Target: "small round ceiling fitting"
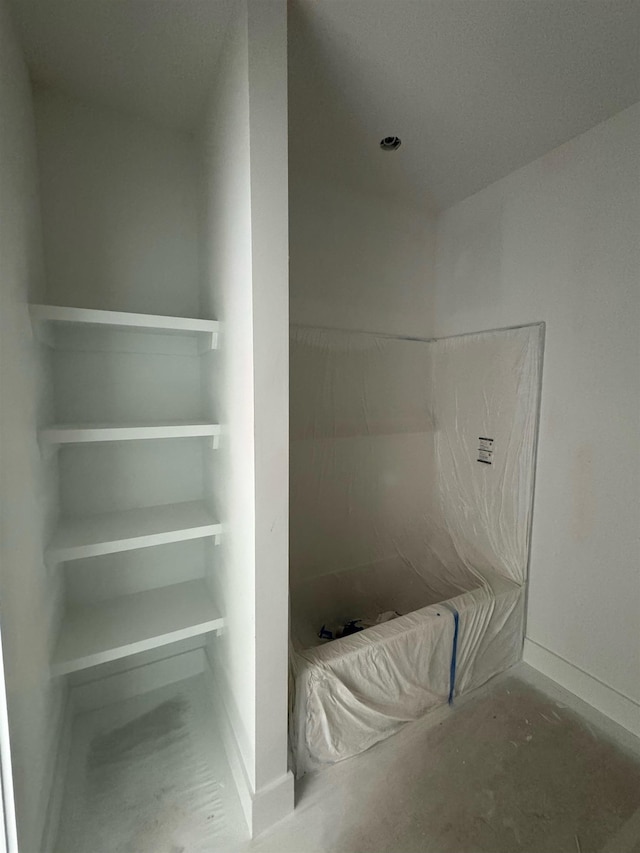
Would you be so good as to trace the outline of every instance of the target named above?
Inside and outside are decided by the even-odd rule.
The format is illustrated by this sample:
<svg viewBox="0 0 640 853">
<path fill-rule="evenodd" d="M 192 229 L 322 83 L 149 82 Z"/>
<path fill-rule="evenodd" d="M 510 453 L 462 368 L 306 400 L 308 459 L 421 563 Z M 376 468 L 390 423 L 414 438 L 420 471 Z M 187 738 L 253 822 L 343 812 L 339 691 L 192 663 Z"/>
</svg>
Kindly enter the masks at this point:
<svg viewBox="0 0 640 853">
<path fill-rule="evenodd" d="M 401 143 L 401 139 L 397 136 L 385 136 L 380 142 L 380 146 L 382 150 L 387 151 L 395 151 L 400 147 Z"/>
</svg>

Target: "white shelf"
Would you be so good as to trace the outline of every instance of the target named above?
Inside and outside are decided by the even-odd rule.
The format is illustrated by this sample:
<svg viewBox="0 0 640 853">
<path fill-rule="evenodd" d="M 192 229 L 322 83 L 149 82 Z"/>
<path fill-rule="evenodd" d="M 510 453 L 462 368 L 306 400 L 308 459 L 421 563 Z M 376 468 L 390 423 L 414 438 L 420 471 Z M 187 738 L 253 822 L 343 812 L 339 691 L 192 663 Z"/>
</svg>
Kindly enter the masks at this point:
<svg viewBox="0 0 640 853">
<path fill-rule="evenodd" d="M 202 502 L 184 502 L 180 503 L 140 508 L 62 521 L 46 551 L 45 558 L 48 564 L 120 552 L 209 536 L 219 536 L 222 526 L 213 519 L 206 505 Z"/>
<path fill-rule="evenodd" d="M 191 637 L 221 630 L 225 621 L 217 612 L 204 580 L 196 580 L 125 596 L 94 605 L 70 610 L 65 618 L 52 664 L 52 675 L 62 675 L 132 655 Z"/>
<path fill-rule="evenodd" d="M 201 336 L 206 349 L 216 349 L 220 325 L 218 321 L 112 311 L 45 305 L 30 305 L 31 320 L 38 335 L 44 342 L 53 345 L 52 336 L 47 330 L 51 323 L 78 324 L 93 326 L 106 326 L 137 331 L 161 332 L 165 334 L 183 334 Z"/>
<path fill-rule="evenodd" d="M 99 442 L 153 439 L 188 438 L 193 437 L 210 437 L 214 439 L 213 446 L 217 447 L 217 441 L 220 434 L 220 426 L 216 424 L 196 421 L 170 422 L 162 424 L 75 424 L 53 425 L 40 431 L 40 440 L 43 444 L 52 445 Z"/>
</svg>

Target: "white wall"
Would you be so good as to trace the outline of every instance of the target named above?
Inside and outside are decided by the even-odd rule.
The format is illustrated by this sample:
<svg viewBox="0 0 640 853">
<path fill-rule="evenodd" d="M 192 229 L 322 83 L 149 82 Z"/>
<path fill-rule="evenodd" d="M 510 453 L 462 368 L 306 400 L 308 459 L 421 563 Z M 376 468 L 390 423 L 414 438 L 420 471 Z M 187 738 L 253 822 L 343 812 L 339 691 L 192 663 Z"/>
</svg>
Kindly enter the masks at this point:
<svg viewBox="0 0 640 853">
<path fill-rule="evenodd" d="M 10 25 L 4 2 L 0 4 L 0 192 L 3 208 L 0 232 L 0 617 L 4 654 L 20 846 L 25 853 L 39 850 L 47 803 L 49 777 L 53 768 L 63 696 L 59 688 L 48 680 L 50 636 L 56 627 L 58 596 L 54 579 L 48 581 L 42 557 L 50 510 L 49 485 L 37 445 L 36 430 L 39 420 L 46 415 L 45 375 L 39 346 L 33 341 L 27 307 L 29 299 L 42 298 L 43 276 L 34 128 L 29 80 Z"/>
<path fill-rule="evenodd" d="M 349 412 L 354 374 L 335 354 L 324 351 L 325 336 L 295 329 L 292 339 L 291 404 L 291 583 L 340 568 L 348 568 L 386 558 L 398 559 L 390 537 L 378 538 L 378 532 L 392 516 L 398 523 L 384 528 L 395 532 L 408 521 L 402 511 L 413 501 L 409 517 L 414 520 L 420 500 L 399 484 L 416 478 L 397 476 L 400 469 L 407 475 L 412 463 L 411 447 L 418 448 L 425 467 L 433 444 L 428 421 L 420 401 L 409 401 L 404 388 L 395 388 L 390 363 L 416 376 L 421 370 L 425 377 L 425 397 L 428 370 L 420 347 L 411 355 L 412 345 L 389 348 L 375 340 L 366 345 L 380 349 L 361 376 L 367 391 L 365 437 L 357 438 L 363 413 L 360 397 Z M 344 171 L 345 181 L 333 183 L 309 162 L 305 171 L 298 157 L 289 164 L 290 319 L 292 324 L 425 337 L 433 294 L 435 221 L 425 212 L 387 195 L 373 181 L 369 194 L 353 186 L 336 145 L 334 175 Z M 358 499 L 340 490 L 345 471 L 352 471 Z M 327 539 L 324 524 L 316 523 L 322 505 L 337 534 Z M 328 366 L 335 377 L 329 385 L 322 385 L 319 365 Z M 378 417 L 393 396 L 394 416 L 383 423 Z M 322 486 L 309 488 L 309 472 L 322 470 Z M 358 422 L 359 428 L 332 421 L 337 407 L 343 419 Z M 299 116 L 290 116 L 290 134 L 299 126 Z M 377 463 L 364 470 L 362 458 L 375 458 Z M 313 422 L 322 407 L 328 420 Z M 398 354 L 392 363 L 388 353 L 397 349 Z M 307 347 L 305 341 L 315 341 L 319 348 Z M 325 338 L 340 347 L 334 335 Z M 381 491 L 379 482 L 385 482 L 389 487 Z M 408 354 L 404 363 L 399 360 L 403 352 Z M 335 443 L 335 453 L 328 452 Z"/>
<path fill-rule="evenodd" d="M 289 528 L 288 483 L 289 304 L 288 183 L 287 128 L 287 0 L 249 0 L 249 79 L 251 167 L 254 393 L 256 528 L 256 779 L 259 790 L 265 791 L 278 779 L 282 791 L 267 794 L 256 818 L 259 824 L 272 819 L 270 812 L 283 814 L 293 806 L 293 781 L 287 769 L 288 617 L 288 550 Z"/>
<path fill-rule="evenodd" d="M 432 299 L 434 222 L 423 212 L 379 195 L 360 193 L 344 184 L 338 185 L 293 171 L 290 177 L 290 310 L 292 323 L 408 335 L 424 336 Z"/>
<path fill-rule="evenodd" d="M 196 148 L 193 139 L 185 133 L 163 128 L 128 114 L 82 102 L 48 89 L 37 89 L 35 101 L 41 186 L 48 301 L 55 304 L 182 316 L 197 316 L 199 308 L 197 230 Z"/>
<path fill-rule="evenodd" d="M 287 702 L 288 424 L 287 202 L 286 119 L 286 4 L 281 0 L 238 2 L 237 15 L 229 31 L 203 133 L 203 185 L 202 232 L 203 312 L 223 321 L 220 352 L 207 356 L 204 384 L 210 406 L 219 413 L 224 432 L 209 475 L 209 489 L 225 529 L 210 580 L 228 624 L 223 636 L 209 647 L 226 711 L 246 778 L 248 798 L 242 798 L 252 831 L 258 832 L 293 808 L 293 785 L 287 769 Z"/>
<path fill-rule="evenodd" d="M 553 677 L 560 677 L 607 713 L 640 733 L 637 704 L 640 700 L 640 582 L 637 533 L 640 514 L 640 455 L 637 448 L 640 419 L 640 191 L 639 186 L 640 106 L 632 107 L 446 211 L 438 220 L 435 302 L 427 333 L 445 335 L 543 320 L 547 323 L 532 552 L 526 654 Z"/>
<path fill-rule="evenodd" d="M 366 335 L 294 328 L 291 335 L 290 524 L 290 577 L 292 586 L 318 575 L 374 564 L 399 565 L 417 536 L 422 542 L 427 511 L 426 503 L 436 481 L 434 469 L 434 431 L 431 410 L 431 354 L 429 343 L 401 341 Z"/>
<path fill-rule="evenodd" d="M 203 357 L 204 396 L 225 427 L 207 484 L 217 515 L 227 528 L 217 552 L 212 583 L 228 628 L 211 648 L 217 665 L 217 677 L 250 785 L 255 789 L 255 660 L 254 649 L 255 611 L 255 494 L 253 370 L 253 346 L 248 67 L 248 43 L 246 3 L 242 7 L 227 37 L 203 133 L 203 186 L 202 235 L 203 315 L 218 318 L 223 324 L 219 350 Z"/>
<path fill-rule="evenodd" d="M 48 89 L 38 89 L 35 102 L 47 283 L 46 301 L 60 304 L 198 317 L 200 307 L 198 240 L 197 147 L 192 137 L 95 104 L 88 104 Z M 61 327 L 55 331 L 56 349 L 49 351 L 56 423 L 136 423 L 199 419 L 202 415 L 200 358 L 194 339 L 111 330 Z M 122 442 L 62 448 L 56 458 L 59 475 L 58 505 L 61 515 L 70 517 L 204 498 L 203 458 L 212 452 L 201 439 L 179 441 Z M 64 578 L 66 606 L 203 577 L 210 543 L 192 542 L 71 563 L 58 573 Z M 123 670 L 135 664 L 125 659 L 117 665 Z"/>
<path fill-rule="evenodd" d="M 640 194 L 638 188 L 639 109 L 636 105 L 439 215 L 436 226 L 409 205 L 370 196 L 292 172 L 290 182 L 291 322 L 431 337 L 436 337 L 541 321 L 547 322 L 542 414 L 530 583 L 527 657 L 625 725 L 640 731 L 636 703 L 640 701 L 640 649 L 636 628 L 640 614 L 637 529 L 640 482 L 637 425 L 640 421 L 639 274 Z"/>
</svg>

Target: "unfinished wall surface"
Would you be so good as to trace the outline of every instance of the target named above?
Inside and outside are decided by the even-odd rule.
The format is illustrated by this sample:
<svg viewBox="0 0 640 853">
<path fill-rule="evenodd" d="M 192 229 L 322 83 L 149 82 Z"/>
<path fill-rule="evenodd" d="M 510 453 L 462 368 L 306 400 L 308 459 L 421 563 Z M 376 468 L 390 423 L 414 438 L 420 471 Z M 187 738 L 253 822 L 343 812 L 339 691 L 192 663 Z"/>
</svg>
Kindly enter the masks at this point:
<svg viewBox="0 0 640 853">
<path fill-rule="evenodd" d="M 208 473 L 208 491 L 225 528 L 210 579 L 228 626 L 221 638 L 209 647 L 231 733 L 231 748 L 238 751 L 245 779 L 243 803 L 253 833 L 261 830 L 293 808 L 292 776 L 287 771 L 287 710 L 288 420 L 287 166 L 286 155 L 286 4 L 280 0 L 241 2 L 229 31 L 202 135 L 203 153 L 202 245 L 203 314 L 222 320 L 221 350 L 206 357 L 203 379 L 206 397 L 224 427 L 219 450 Z"/>
<path fill-rule="evenodd" d="M 50 489 L 37 444 L 37 425 L 46 412 L 46 380 L 40 350 L 32 335 L 27 302 L 42 297 L 43 281 L 39 202 L 31 93 L 26 70 L 12 32 L 4 2 L 0 6 L 0 194 L 4 210 L 0 232 L 0 611 L 20 847 L 26 853 L 39 850 L 58 739 L 63 697 L 60 688 L 49 681 L 49 652 L 59 601 L 55 579 L 48 579 L 42 556 L 50 520 Z"/>
<path fill-rule="evenodd" d="M 446 211 L 438 220 L 435 304 L 425 332 L 436 336 L 545 320 L 547 325 L 525 658 L 623 724 L 640 734 L 640 649 L 637 632 L 640 603 L 637 528 L 640 511 L 640 458 L 637 451 L 640 416 L 640 288 L 640 196 L 638 180 L 640 106 L 634 106 Z"/>
<path fill-rule="evenodd" d="M 424 336 L 432 298 L 434 221 L 426 213 L 376 193 L 374 185 L 368 195 L 344 184 L 332 183 L 294 169 L 290 176 L 290 306 L 292 323 L 296 323 L 397 334 Z"/>
<path fill-rule="evenodd" d="M 189 135 L 157 126 L 135 116 L 79 101 L 48 89 L 37 89 L 35 100 L 39 161 L 41 176 L 45 256 L 47 271 L 47 298 L 50 303 L 101 309 L 197 317 L 199 307 L 197 233 L 196 147 Z"/>
</svg>

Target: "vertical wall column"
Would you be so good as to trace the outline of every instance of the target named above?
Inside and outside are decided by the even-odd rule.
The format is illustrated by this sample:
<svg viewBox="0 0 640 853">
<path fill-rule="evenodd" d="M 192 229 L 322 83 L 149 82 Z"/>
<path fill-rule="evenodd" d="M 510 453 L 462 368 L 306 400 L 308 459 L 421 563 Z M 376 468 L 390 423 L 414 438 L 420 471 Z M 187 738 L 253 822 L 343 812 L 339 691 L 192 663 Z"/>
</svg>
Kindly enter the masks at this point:
<svg viewBox="0 0 640 853">
<path fill-rule="evenodd" d="M 252 0 L 249 4 L 249 76 L 253 306 L 256 539 L 256 781 L 258 790 L 286 776 L 287 701 L 288 621 L 288 493 L 289 321 L 288 263 L 287 67 L 286 3 L 282 0 Z"/>
<path fill-rule="evenodd" d="M 204 373 L 205 394 L 223 427 L 219 453 L 208 476 L 210 497 L 225 530 L 216 564 L 211 567 L 209 580 L 227 620 L 226 634 L 208 648 L 222 716 L 223 734 L 250 829 L 255 835 L 293 809 L 293 779 L 287 768 L 288 566 L 288 249 L 286 0 L 243 0 L 237 4 L 227 36 L 203 130 L 202 271 L 204 316 L 216 316 L 222 323 L 220 355 L 211 356 Z"/>
</svg>

